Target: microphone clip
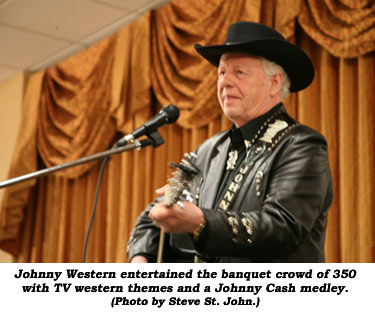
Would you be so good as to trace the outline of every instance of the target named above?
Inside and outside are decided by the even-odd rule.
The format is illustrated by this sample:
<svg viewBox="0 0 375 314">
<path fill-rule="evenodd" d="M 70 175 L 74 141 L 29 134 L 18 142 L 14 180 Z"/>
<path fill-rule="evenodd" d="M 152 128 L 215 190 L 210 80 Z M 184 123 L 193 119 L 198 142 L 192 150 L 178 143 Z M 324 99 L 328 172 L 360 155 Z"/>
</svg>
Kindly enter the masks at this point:
<svg viewBox="0 0 375 314">
<path fill-rule="evenodd" d="M 160 134 L 156 128 L 153 132 L 149 133 L 146 134 L 147 138 L 148 139 L 141 140 L 139 149 L 140 148 L 150 145 L 152 145 L 154 148 L 164 143 L 164 139 L 163 138 Z M 135 136 L 131 133 L 129 134 L 128 134 L 122 138 L 115 144 L 113 148 L 116 148 L 124 146 L 135 141 Z"/>
<path fill-rule="evenodd" d="M 164 139 L 163 138 L 157 130 L 156 130 L 149 134 L 145 134 L 147 135 L 147 139 L 143 141 L 147 144 L 144 146 L 148 145 L 152 145 L 154 148 L 158 146 L 163 144 L 164 143 Z"/>
</svg>

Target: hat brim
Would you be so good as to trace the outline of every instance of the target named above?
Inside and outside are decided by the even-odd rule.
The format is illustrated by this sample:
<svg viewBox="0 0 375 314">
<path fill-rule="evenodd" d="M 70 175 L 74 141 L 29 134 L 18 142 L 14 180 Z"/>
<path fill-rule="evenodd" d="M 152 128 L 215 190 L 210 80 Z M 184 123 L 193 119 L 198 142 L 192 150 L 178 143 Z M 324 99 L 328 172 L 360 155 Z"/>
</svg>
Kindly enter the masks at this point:
<svg viewBox="0 0 375 314">
<path fill-rule="evenodd" d="M 283 67 L 289 77 L 291 83 L 290 90 L 292 93 L 306 88 L 312 81 L 314 77 L 314 69 L 310 59 L 303 50 L 285 40 L 271 39 L 261 39 L 243 43 L 237 43 L 221 45 L 204 46 L 197 44 L 194 46 L 198 53 L 215 66 L 218 67 L 222 53 L 239 52 L 263 57 L 276 63 Z"/>
</svg>

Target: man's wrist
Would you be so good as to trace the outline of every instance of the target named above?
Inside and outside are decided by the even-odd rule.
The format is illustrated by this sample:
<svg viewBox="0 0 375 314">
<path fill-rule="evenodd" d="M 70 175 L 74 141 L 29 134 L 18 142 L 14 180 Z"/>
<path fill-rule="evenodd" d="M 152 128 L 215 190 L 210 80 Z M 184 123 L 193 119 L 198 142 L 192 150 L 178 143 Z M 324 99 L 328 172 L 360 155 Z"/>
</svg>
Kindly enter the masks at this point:
<svg viewBox="0 0 375 314">
<path fill-rule="evenodd" d="M 205 228 L 207 224 L 205 217 L 203 217 L 201 222 L 195 229 L 193 233 L 193 240 L 196 242 L 198 242 L 201 236 L 201 235 Z"/>
</svg>

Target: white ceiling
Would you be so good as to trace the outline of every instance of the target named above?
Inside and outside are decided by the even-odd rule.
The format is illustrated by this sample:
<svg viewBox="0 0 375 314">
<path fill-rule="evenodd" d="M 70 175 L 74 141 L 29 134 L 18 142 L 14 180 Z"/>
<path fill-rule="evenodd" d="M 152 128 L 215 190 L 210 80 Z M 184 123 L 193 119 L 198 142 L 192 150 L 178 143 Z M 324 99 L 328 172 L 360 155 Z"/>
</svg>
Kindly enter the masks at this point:
<svg viewBox="0 0 375 314">
<path fill-rule="evenodd" d="M 21 71 L 38 71 L 56 63 L 90 46 L 113 33 L 141 16 L 150 9 L 155 9 L 171 0 L 0 0 L 0 82 Z"/>
</svg>

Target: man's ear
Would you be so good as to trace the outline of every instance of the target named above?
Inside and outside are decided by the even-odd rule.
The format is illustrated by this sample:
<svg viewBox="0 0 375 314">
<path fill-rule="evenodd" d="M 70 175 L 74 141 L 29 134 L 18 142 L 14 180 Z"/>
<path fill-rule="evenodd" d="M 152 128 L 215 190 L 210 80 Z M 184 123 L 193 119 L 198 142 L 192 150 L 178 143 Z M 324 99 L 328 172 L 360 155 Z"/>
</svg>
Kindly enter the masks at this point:
<svg viewBox="0 0 375 314">
<path fill-rule="evenodd" d="M 282 75 L 281 73 L 277 73 L 277 74 L 272 75 L 270 79 L 271 79 L 271 85 L 270 92 L 270 96 L 273 97 L 279 94 L 280 94 L 281 90 L 282 80 Z"/>
</svg>

